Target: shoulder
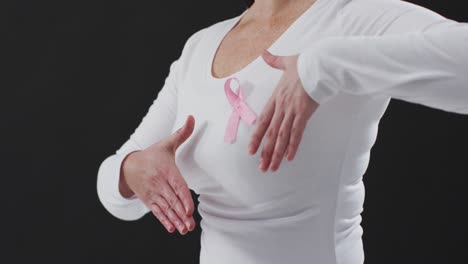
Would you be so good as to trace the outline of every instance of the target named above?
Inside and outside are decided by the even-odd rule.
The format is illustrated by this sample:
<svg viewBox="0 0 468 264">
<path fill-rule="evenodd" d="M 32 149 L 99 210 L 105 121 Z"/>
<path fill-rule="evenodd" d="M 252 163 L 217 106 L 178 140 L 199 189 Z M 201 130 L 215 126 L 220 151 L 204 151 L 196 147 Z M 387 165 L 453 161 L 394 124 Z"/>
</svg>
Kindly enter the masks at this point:
<svg viewBox="0 0 468 264">
<path fill-rule="evenodd" d="M 397 31 L 407 31 L 420 30 L 428 24 L 445 19 L 444 17 L 424 7 L 411 3 L 399 0 L 343 0 L 343 4 L 341 10 L 337 13 L 345 34 L 354 35 L 379 35 L 397 29 Z"/>
<path fill-rule="evenodd" d="M 408 2 L 400 0 L 342 0 L 343 3 L 346 8 L 350 8 L 358 6 L 363 7 L 373 8 L 378 7 L 385 9 L 386 8 L 392 8 L 399 9 L 416 8 L 419 6 L 418 5 Z"/>
</svg>

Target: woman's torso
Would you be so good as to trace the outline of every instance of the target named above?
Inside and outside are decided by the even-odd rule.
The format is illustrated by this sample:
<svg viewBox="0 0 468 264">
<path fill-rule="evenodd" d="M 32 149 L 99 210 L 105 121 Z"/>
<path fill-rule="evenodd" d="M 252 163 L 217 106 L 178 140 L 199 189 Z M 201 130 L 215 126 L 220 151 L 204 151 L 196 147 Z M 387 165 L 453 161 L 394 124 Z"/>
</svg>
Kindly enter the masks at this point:
<svg viewBox="0 0 468 264">
<path fill-rule="evenodd" d="M 364 196 L 362 177 L 367 167 L 371 148 L 376 138 L 378 123 L 390 99 L 384 96 L 356 96 L 340 93 L 317 109 L 308 122 L 294 161 L 284 160 L 277 171 L 262 173 L 258 168 L 260 150 L 254 156 L 248 155 L 247 146 L 255 127 L 241 120 L 237 133 L 237 139 L 232 145 L 223 141 L 227 121 L 233 109 L 227 100 L 224 90 L 224 82 L 229 77 L 237 77 L 245 94 L 245 100 L 255 113 L 259 116 L 282 74 L 280 70 L 272 68 L 259 57 L 237 72 L 223 78 L 214 78 L 211 74 L 211 67 L 214 54 L 223 37 L 237 22 L 240 16 L 217 23 L 210 27 L 190 55 L 179 87 L 177 117 L 174 124 L 173 132 L 184 123 L 186 116 L 192 114 L 195 118 L 195 128 L 190 138 L 178 148 L 176 155 L 176 161 L 190 188 L 200 195 L 198 210 L 202 217 L 201 264 L 224 263 L 341 263 L 362 263 L 363 257 L 360 222 Z M 317 0 L 268 50 L 277 55 L 290 55 L 299 53 L 320 38 L 342 34 L 335 17 L 339 8 L 331 1 Z"/>
</svg>

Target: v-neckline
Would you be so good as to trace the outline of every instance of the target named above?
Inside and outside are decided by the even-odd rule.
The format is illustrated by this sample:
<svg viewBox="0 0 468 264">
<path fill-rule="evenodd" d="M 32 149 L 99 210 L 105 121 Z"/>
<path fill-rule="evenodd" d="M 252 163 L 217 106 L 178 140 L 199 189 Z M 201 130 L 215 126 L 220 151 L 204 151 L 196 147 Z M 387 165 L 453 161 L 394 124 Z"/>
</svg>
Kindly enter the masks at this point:
<svg viewBox="0 0 468 264">
<path fill-rule="evenodd" d="M 217 81 L 223 81 L 229 78 L 236 76 L 241 75 L 251 67 L 258 63 L 263 59 L 261 54 L 251 61 L 241 69 L 227 76 L 223 77 L 217 77 L 213 76 L 212 71 L 215 56 L 222 42 L 228 34 L 239 22 L 248 10 L 247 8 L 245 11 L 238 16 L 231 19 L 213 40 L 213 47 L 210 51 L 209 57 L 207 61 L 207 65 L 205 75 L 208 80 Z M 315 0 L 315 2 L 309 7 L 295 20 L 291 24 L 267 49 L 271 54 L 276 54 L 276 50 L 287 35 L 294 31 L 303 20 L 317 9 L 318 4 L 326 0 Z"/>
</svg>

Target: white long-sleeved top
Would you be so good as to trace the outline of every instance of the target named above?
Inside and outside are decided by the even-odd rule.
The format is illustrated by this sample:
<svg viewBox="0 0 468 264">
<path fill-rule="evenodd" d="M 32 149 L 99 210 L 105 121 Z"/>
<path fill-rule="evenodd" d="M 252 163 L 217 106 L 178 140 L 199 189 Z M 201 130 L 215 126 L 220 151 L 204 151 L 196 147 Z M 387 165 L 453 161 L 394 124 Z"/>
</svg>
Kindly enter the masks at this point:
<svg viewBox="0 0 468 264">
<path fill-rule="evenodd" d="M 111 214 L 123 220 L 137 220 L 150 211 L 138 198 L 126 199 L 119 194 L 118 187 L 121 164 L 126 155 L 135 150 L 143 149 L 171 134 L 182 125 L 189 113 L 195 116 L 195 128 L 190 138 L 179 147 L 176 153 L 176 163 L 190 188 L 200 195 L 197 211 L 202 215 L 200 264 L 263 263 L 289 263 L 358 264 L 364 261 L 361 221 L 365 191 L 362 179 L 368 165 L 371 150 L 377 135 L 379 122 L 391 98 L 395 98 L 455 113 L 468 114 L 468 84 L 467 25 L 446 18 L 420 6 L 397 0 L 316 0 L 267 50 L 276 55 L 300 54 L 298 62 L 299 75 L 307 93 L 320 104 L 308 122 L 295 158 L 292 162 L 284 161 L 276 172 L 263 173 L 257 168 L 261 151 L 251 157 L 246 150 L 255 126 L 241 121 L 237 134 L 237 140 L 232 144 L 223 143 L 225 127 L 232 110 L 223 89 L 225 79 L 236 76 L 246 93 L 245 100 L 255 113 L 260 114 L 281 76 L 282 72 L 267 65 L 260 56 L 239 71 L 224 78 L 215 78 L 211 73 L 211 67 L 216 49 L 224 37 L 245 14 L 219 22 L 196 32 L 188 39 L 179 58 L 172 63 L 164 85 L 138 127 L 130 137 L 116 152 L 105 159 L 99 168 L 97 185 L 100 201 Z"/>
</svg>

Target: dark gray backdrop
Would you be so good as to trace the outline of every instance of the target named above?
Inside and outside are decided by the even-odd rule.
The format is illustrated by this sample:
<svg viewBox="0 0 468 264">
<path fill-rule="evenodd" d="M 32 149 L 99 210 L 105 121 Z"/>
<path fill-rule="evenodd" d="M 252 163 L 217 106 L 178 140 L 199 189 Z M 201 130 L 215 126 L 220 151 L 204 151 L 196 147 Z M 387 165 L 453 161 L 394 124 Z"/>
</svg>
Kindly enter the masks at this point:
<svg viewBox="0 0 468 264">
<path fill-rule="evenodd" d="M 96 175 L 100 163 L 123 143 L 138 124 L 163 84 L 171 62 L 178 57 L 187 38 L 196 31 L 219 21 L 238 15 L 245 7 L 242 0 L 215 1 L 46 1 L 2 1 L 0 27 L 5 42 L 2 79 L 1 130 L 2 199 L 0 259 L 1 263 L 30 263 L 45 260 L 55 263 L 156 263 L 159 258 L 172 259 L 173 263 L 197 263 L 199 254 L 200 218 L 196 213 L 197 230 L 184 236 L 177 233 L 169 234 L 151 214 L 136 222 L 120 221 L 108 214 L 98 201 L 96 191 Z M 468 240 L 467 170 L 468 160 L 468 116 L 454 114 L 393 99 L 381 122 L 377 141 L 372 150 L 371 162 L 365 175 L 366 199 L 363 220 L 366 263 L 466 263 Z M 463 2 L 451 1 L 413 1 L 455 20 L 468 22 L 468 13 L 462 8 Z"/>
</svg>

